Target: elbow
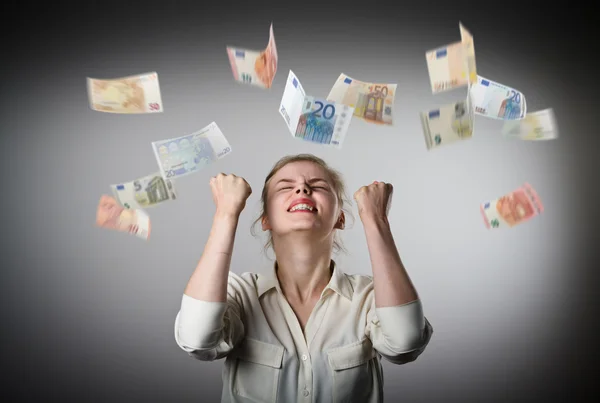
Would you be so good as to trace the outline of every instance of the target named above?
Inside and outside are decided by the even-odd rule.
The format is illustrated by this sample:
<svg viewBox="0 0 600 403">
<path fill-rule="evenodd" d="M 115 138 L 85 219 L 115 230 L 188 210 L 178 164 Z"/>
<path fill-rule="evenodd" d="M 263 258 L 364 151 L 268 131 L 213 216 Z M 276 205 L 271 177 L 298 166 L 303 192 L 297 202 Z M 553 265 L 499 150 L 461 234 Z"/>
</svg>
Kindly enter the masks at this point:
<svg viewBox="0 0 600 403">
<path fill-rule="evenodd" d="M 385 338 L 387 354 L 384 357 L 391 363 L 401 365 L 416 361 L 419 356 L 424 352 L 431 339 L 433 332 L 433 328 L 426 318 L 424 328 L 412 327 L 402 334 L 402 337 L 397 338 L 391 337 Z"/>
</svg>

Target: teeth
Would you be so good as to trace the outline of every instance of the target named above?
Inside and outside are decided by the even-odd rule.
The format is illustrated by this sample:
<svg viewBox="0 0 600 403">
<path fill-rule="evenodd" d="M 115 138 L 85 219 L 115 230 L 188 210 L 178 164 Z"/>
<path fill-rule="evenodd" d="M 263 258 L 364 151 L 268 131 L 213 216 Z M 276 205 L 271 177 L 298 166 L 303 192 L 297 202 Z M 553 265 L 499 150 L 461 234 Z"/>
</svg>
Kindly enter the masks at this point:
<svg viewBox="0 0 600 403">
<path fill-rule="evenodd" d="M 313 207 L 306 204 L 298 204 L 296 205 L 290 209 L 290 212 L 298 210 L 304 210 L 313 211 Z"/>
</svg>

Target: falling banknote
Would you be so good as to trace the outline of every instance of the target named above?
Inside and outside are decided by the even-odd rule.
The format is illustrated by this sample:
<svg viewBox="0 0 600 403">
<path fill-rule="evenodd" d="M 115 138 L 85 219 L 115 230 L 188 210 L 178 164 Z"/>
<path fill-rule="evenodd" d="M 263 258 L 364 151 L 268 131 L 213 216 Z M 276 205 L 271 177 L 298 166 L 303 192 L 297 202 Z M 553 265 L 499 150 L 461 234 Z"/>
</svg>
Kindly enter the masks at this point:
<svg viewBox="0 0 600 403">
<path fill-rule="evenodd" d="M 176 193 L 172 181 L 168 179 L 166 181 L 159 172 L 153 174 L 142 177 L 132 181 L 120 184 L 114 184 L 110 186 L 115 197 L 121 205 L 128 209 L 137 209 L 151 207 L 165 201 L 176 199 Z"/>
<path fill-rule="evenodd" d="M 235 48 L 228 45 L 227 51 L 233 74 L 235 80 L 264 88 L 270 88 L 277 71 L 278 57 L 273 30 L 273 26 L 271 23 L 270 30 L 270 36 L 268 44 L 264 51 L 257 51 Z"/>
<path fill-rule="evenodd" d="M 428 111 L 419 113 L 426 144 L 428 150 L 441 146 L 463 140 L 470 139 L 473 134 L 473 115 L 468 96 L 466 100 L 457 102 Z"/>
<path fill-rule="evenodd" d="M 150 237 L 151 225 L 148 215 L 143 211 L 139 209 L 130 210 L 123 207 L 118 204 L 117 200 L 110 196 L 106 195 L 102 195 L 100 199 L 97 211 L 96 224 L 100 227 L 130 233 L 146 240 Z"/>
<path fill-rule="evenodd" d="M 543 110 L 527 114 L 523 119 L 519 120 L 505 121 L 502 131 L 505 136 L 509 138 L 517 138 L 523 140 L 548 140 L 558 138 L 559 132 L 553 110 L 552 108 Z"/>
<path fill-rule="evenodd" d="M 326 145 L 331 145 L 337 148 L 341 148 L 352 117 L 353 108 L 349 106 L 306 95 L 302 86 L 294 73 L 290 70 L 279 110 L 293 136 L 303 140 Z"/>
<path fill-rule="evenodd" d="M 481 204 L 480 209 L 483 216 L 484 222 L 487 228 L 495 228 L 512 227 L 528 220 L 542 213 L 544 208 L 543 205 L 536 192 L 531 185 L 525 183 L 524 185 L 510 193 L 492 201 Z"/>
<path fill-rule="evenodd" d="M 354 108 L 354 116 L 361 118 L 369 122 L 392 125 L 393 123 L 393 108 L 396 92 L 397 84 L 378 84 L 359 81 L 352 78 L 342 73 L 334 84 L 327 98 L 328 101 L 346 105 Z"/>
<path fill-rule="evenodd" d="M 477 81 L 475 54 L 473 37 L 467 29 L 459 21 L 459 26 L 461 37 L 461 41 L 452 43 L 442 47 L 426 52 L 426 58 L 432 93 L 438 93 L 451 90 L 468 85 L 469 87 Z"/>
<path fill-rule="evenodd" d="M 202 169 L 212 162 L 222 158 L 229 154 L 232 150 L 229 143 L 215 122 L 213 122 L 204 128 L 194 133 L 176 138 L 152 142 L 153 149 L 160 168 L 161 176 L 167 179 L 177 178 L 198 171 Z"/>
<path fill-rule="evenodd" d="M 470 94 L 472 98 L 475 114 L 481 115 L 495 119 L 512 120 L 522 119 L 526 114 L 526 100 L 524 95 L 519 91 L 495 82 L 491 80 L 478 76 L 477 82 L 470 90 Z"/>
<path fill-rule="evenodd" d="M 161 96 L 157 72 L 153 72 L 135 76 L 106 80 L 87 78 L 87 84 L 90 107 L 96 111 L 125 114 L 155 113 L 164 111 Z"/>
</svg>

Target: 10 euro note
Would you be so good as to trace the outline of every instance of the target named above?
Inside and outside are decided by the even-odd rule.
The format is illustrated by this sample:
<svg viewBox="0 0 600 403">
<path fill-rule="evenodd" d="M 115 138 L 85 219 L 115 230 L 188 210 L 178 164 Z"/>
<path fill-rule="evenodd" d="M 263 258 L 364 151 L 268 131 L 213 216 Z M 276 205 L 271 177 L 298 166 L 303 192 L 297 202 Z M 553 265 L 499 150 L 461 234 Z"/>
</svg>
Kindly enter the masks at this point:
<svg viewBox="0 0 600 403">
<path fill-rule="evenodd" d="M 235 81 L 249 84 L 263 88 L 271 88 L 277 69 L 278 61 L 278 57 L 273 30 L 273 26 L 271 23 L 269 41 L 265 50 L 261 51 L 257 51 L 238 48 L 230 46 L 226 47 L 227 52 Z"/>
<path fill-rule="evenodd" d="M 558 138 L 559 132 L 554 113 L 552 108 L 529 113 L 521 120 L 505 121 L 502 130 L 503 134 L 509 138 L 515 138 L 523 140 L 548 140 Z"/>
<path fill-rule="evenodd" d="M 151 230 L 151 224 L 148 215 L 143 211 L 139 209 L 126 209 L 119 204 L 115 198 L 107 195 L 102 195 L 97 208 L 96 224 L 100 227 L 128 233 L 136 236 L 145 240 L 149 238 Z"/>
<path fill-rule="evenodd" d="M 397 84 L 380 84 L 364 82 L 352 78 L 341 72 L 327 97 L 328 101 L 339 103 L 354 108 L 354 116 L 369 122 L 375 123 L 393 125 L 393 108 L 396 94 Z"/>
<path fill-rule="evenodd" d="M 485 225 L 488 229 L 493 228 L 502 228 L 511 227 L 529 220 L 543 212 L 544 208 L 542 203 L 536 192 L 530 184 L 526 183 L 524 185 L 513 191 L 497 199 L 480 204 L 481 213 L 483 217 Z"/>
<path fill-rule="evenodd" d="M 228 155 L 232 152 L 231 146 L 215 122 L 196 132 L 179 137 L 152 142 L 152 147 L 159 166 L 162 178 L 171 179 L 183 176 L 199 171 L 211 163 Z"/>
<path fill-rule="evenodd" d="M 306 95 L 302 86 L 294 73 L 290 70 L 279 110 L 291 134 L 296 138 L 324 145 L 330 145 L 339 149 L 343 144 L 352 116 L 353 108 L 346 105 Z"/>
<path fill-rule="evenodd" d="M 87 85 L 90 108 L 96 111 L 124 114 L 133 114 L 164 112 L 157 72 L 153 72 L 139 75 L 107 80 L 101 79 L 87 78 Z"/>
<path fill-rule="evenodd" d="M 128 209 L 137 209 L 156 206 L 156 205 L 169 200 L 175 200 L 177 196 L 174 186 L 171 180 L 162 178 L 160 171 L 128 182 L 118 184 L 114 184 L 110 186 L 114 196 L 119 202 L 123 206 Z"/>
<path fill-rule="evenodd" d="M 476 84 L 470 88 L 470 93 L 473 103 L 475 114 L 482 115 L 490 118 L 506 120 L 515 120 L 522 119 L 526 114 L 527 110 L 525 97 L 520 91 L 485 78 L 478 76 Z"/>
<path fill-rule="evenodd" d="M 431 110 L 419 113 L 427 150 L 454 143 L 460 140 L 464 140 L 472 138 L 473 134 L 473 115 L 468 96 L 465 101 L 460 101 Z"/>
</svg>

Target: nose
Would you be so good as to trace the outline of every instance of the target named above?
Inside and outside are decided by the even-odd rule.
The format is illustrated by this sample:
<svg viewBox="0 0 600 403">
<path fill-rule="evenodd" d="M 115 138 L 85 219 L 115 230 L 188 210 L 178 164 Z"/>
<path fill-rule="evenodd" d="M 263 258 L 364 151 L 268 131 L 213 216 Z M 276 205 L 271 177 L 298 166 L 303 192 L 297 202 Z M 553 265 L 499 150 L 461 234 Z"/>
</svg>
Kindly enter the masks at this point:
<svg viewBox="0 0 600 403">
<path fill-rule="evenodd" d="M 310 189 L 307 185 L 303 183 L 303 184 L 298 185 L 296 189 L 296 193 L 298 194 L 302 192 L 306 194 L 310 194 Z"/>
</svg>

